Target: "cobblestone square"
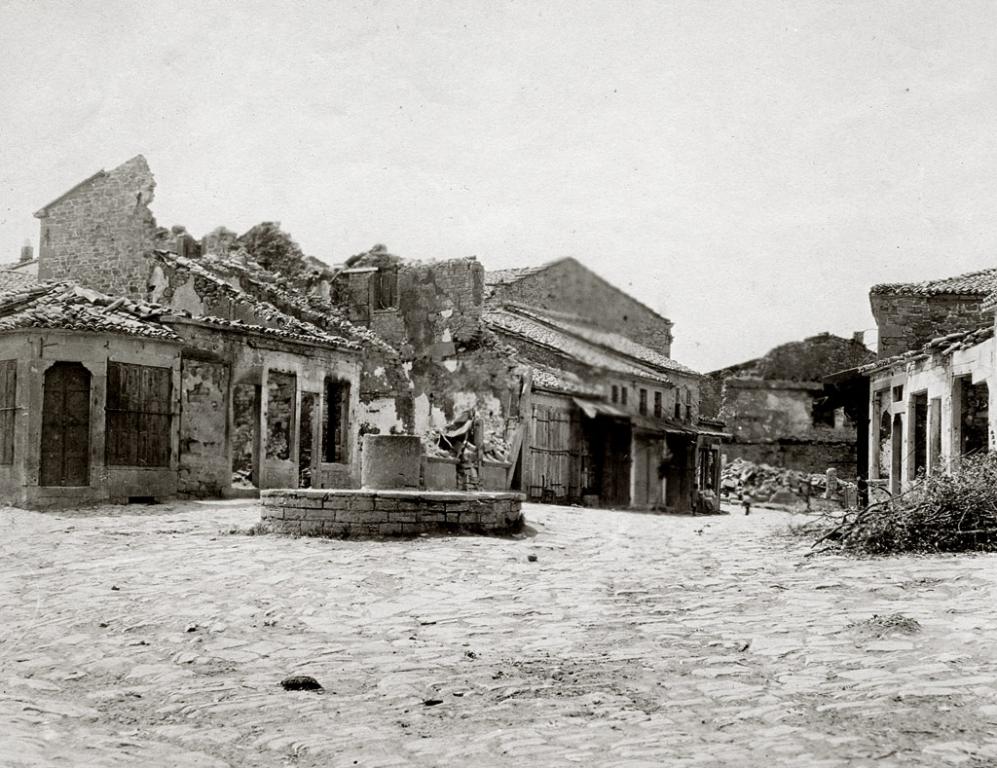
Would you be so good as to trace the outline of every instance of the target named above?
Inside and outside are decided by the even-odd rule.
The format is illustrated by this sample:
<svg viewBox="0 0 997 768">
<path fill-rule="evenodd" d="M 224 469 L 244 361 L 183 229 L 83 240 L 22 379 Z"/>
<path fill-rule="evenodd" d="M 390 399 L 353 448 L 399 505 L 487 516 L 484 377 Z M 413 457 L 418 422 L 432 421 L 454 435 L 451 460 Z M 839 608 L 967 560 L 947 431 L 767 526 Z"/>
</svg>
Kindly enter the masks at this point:
<svg viewBox="0 0 997 768">
<path fill-rule="evenodd" d="M 245 535 L 260 515 L 253 502 L 208 502 L 42 514 L 7 508 L 0 511 L 0 764 L 7 766 L 357 766 L 560 765 L 605 766 L 989 766 L 997 763 L 997 555 L 879 559 L 805 558 L 808 541 L 778 534 L 792 518 L 766 510 L 716 517 L 674 517 L 525 504 L 532 533 L 522 538 L 426 537 L 404 541 L 344 541 Z M 313 675 L 325 688 L 319 693 L 283 691 L 279 681 L 295 673 Z"/>
</svg>

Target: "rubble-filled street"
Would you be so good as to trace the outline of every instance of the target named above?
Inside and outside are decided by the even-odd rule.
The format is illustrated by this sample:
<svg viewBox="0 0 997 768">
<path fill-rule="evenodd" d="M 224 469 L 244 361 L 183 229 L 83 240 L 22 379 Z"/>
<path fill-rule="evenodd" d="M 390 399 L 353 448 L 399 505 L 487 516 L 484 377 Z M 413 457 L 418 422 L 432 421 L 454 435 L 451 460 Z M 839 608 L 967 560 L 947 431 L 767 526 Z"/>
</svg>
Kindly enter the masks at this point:
<svg viewBox="0 0 997 768">
<path fill-rule="evenodd" d="M 405 541 L 345 541 L 244 534 L 260 516 L 254 502 L 210 502 L 44 514 L 11 509 L 0 510 L 0 669 L 0 755 L 5 766 L 442 766 L 465 765 L 787 766 L 994 765 L 997 756 L 997 557 L 804 558 L 809 541 L 779 534 L 793 517 L 760 509 L 749 516 L 676 517 L 532 505 L 523 507 L 533 532 L 522 538 L 430 537 Z M 313 675 L 325 688 L 319 692 L 284 692 L 279 682 L 294 673 Z"/>
</svg>

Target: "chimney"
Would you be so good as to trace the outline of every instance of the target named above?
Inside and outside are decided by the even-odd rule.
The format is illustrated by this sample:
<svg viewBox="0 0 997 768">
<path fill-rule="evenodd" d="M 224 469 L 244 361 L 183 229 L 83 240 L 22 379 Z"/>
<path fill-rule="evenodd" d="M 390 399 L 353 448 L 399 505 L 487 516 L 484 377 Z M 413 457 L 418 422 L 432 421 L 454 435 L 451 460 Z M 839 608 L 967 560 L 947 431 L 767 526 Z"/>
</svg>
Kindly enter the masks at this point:
<svg viewBox="0 0 997 768">
<path fill-rule="evenodd" d="M 858 331 L 854 331 L 852 337 L 853 341 L 864 345 L 864 340 L 865 332 L 863 329 Z"/>
<path fill-rule="evenodd" d="M 34 257 L 33 247 L 29 239 L 25 241 L 21 248 L 20 254 L 19 263 L 24 263 L 32 261 Z"/>
</svg>

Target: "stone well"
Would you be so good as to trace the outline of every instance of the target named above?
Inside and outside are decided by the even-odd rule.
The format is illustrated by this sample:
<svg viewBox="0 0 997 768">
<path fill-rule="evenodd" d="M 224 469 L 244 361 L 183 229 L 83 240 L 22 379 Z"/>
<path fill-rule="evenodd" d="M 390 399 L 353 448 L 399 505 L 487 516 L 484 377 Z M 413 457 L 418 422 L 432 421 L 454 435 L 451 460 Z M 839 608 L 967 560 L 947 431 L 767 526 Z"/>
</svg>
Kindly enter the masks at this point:
<svg viewBox="0 0 997 768">
<path fill-rule="evenodd" d="M 348 489 L 276 489 L 261 491 L 262 520 L 278 531 L 296 534 L 337 537 L 368 537 L 407 536 L 437 532 L 498 533 L 516 530 L 522 523 L 522 495 L 517 493 Z"/>
<path fill-rule="evenodd" d="M 417 436 L 397 435 L 365 435 L 363 442 L 361 489 L 274 489 L 261 492 L 262 520 L 277 531 L 307 535 L 345 537 L 409 536 L 434 532 L 500 533 L 517 529 L 522 523 L 521 505 L 524 497 L 520 493 L 502 492 L 428 491 L 420 489 L 421 442 Z"/>
</svg>

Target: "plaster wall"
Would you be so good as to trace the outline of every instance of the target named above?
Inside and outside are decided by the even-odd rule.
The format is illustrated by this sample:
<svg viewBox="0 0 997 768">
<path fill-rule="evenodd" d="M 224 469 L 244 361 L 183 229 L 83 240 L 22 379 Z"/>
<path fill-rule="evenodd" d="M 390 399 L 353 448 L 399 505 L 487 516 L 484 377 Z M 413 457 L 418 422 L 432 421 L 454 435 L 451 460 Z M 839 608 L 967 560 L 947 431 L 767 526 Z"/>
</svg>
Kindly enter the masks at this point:
<svg viewBox="0 0 997 768">
<path fill-rule="evenodd" d="M 183 339 L 185 348 L 193 350 L 199 359 L 228 365 L 229 374 L 227 403 L 231 403 L 231 389 L 238 384 L 249 383 L 260 386 L 260 434 L 266 436 L 269 411 L 268 381 L 271 370 L 295 375 L 294 414 L 300 414 L 302 393 L 314 393 L 319 413 L 315 423 L 322 424 L 327 418 L 323 394 L 326 377 L 350 383 L 350 433 L 347 448 L 347 461 L 338 464 L 321 461 L 321 429 L 313 436 L 312 483 L 315 488 L 358 487 L 360 482 L 359 461 L 359 358 L 356 352 L 283 342 L 269 338 L 223 332 L 196 321 L 175 321 L 174 328 Z M 295 417 L 290 437 L 290 454 L 287 460 L 266 456 L 264 439 L 260 441 L 259 488 L 294 488 L 298 487 L 299 451 L 301 419 Z M 226 441 L 227 481 L 231 482 L 231 441 Z M 228 407 L 226 426 L 229 435 L 234 431 L 232 407 Z M 215 420 L 216 430 L 221 423 Z"/>
<path fill-rule="evenodd" d="M 929 436 L 933 428 L 932 420 L 938 418 L 941 437 L 939 454 L 935 456 L 932 441 L 928 440 L 927 467 L 949 471 L 960 456 L 961 434 L 960 417 L 961 409 L 959 379 L 966 375 L 974 385 L 985 381 L 990 392 L 988 442 L 990 451 L 997 449 L 997 377 L 994 364 L 995 346 L 994 338 L 969 348 L 956 351 L 949 356 L 934 356 L 930 359 L 912 362 L 902 367 L 874 374 L 871 379 L 869 407 L 870 425 L 869 479 L 889 480 L 894 488 L 905 488 L 914 476 L 914 434 L 912 430 L 912 401 L 914 396 L 924 392 L 929 403 L 927 428 Z M 897 415 L 901 421 L 900 435 L 891 429 L 890 442 L 900 440 L 900 477 L 894 477 L 890 462 L 883 468 L 880 455 L 881 429 L 884 413 L 891 423 Z M 940 399 L 940 407 L 936 415 L 929 406 L 934 398 Z M 896 387 L 903 387 L 902 395 L 897 399 Z"/>
<path fill-rule="evenodd" d="M 54 330 L 13 332 L 0 336 L 0 359 L 17 359 L 17 411 L 14 440 L 14 464 L 0 469 L 0 493 L 4 498 L 31 506 L 95 503 L 105 501 L 125 501 L 130 497 L 170 498 L 176 495 L 178 439 L 175 426 L 179 412 L 180 372 L 179 346 L 174 343 L 121 336 L 87 334 Z M 108 466 L 106 462 L 105 437 L 106 428 L 105 411 L 108 361 L 172 368 L 171 431 L 171 460 L 169 467 L 151 468 Z M 80 362 L 90 373 L 90 484 L 83 487 L 39 487 L 45 370 L 59 361 Z"/>
</svg>

